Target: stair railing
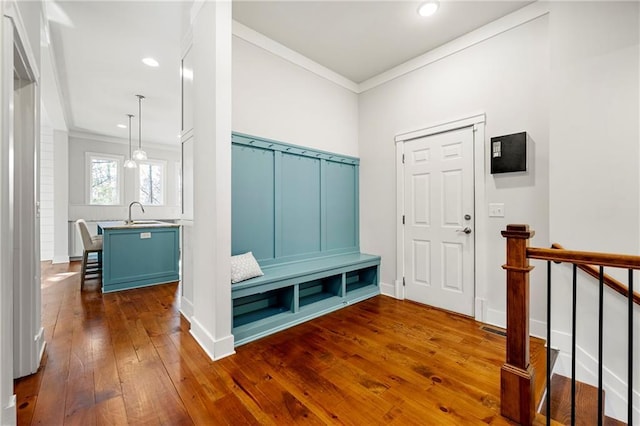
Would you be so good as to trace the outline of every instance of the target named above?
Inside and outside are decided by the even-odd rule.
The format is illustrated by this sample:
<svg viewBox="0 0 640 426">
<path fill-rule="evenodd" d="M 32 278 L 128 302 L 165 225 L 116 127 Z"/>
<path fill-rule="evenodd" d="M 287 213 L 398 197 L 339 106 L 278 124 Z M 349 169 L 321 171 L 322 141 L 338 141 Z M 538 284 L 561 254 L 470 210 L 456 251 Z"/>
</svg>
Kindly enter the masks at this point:
<svg viewBox="0 0 640 426">
<path fill-rule="evenodd" d="M 602 394 L 603 384 L 603 339 L 604 285 L 608 286 L 627 297 L 628 301 L 628 394 L 627 398 L 628 410 L 627 416 L 629 426 L 633 423 L 633 304 L 640 302 L 640 295 L 633 290 L 633 270 L 640 270 L 640 256 L 609 254 L 568 250 L 563 249 L 557 244 L 550 249 L 529 247 L 530 239 L 536 234 L 526 225 L 510 225 L 501 233 L 507 240 L 506 256 L 508 261 L 503 267 L 507 273 L 507 328 L 506 361 L 501 370 L 501 415 L 523 425 L 532 425 L 536 410 L 534 396 L 535 371 L 530 363 L 529 338 L 529 313 L 530 299 L 529 274 L 533 267 L 529 263 L 529 259 L 547 260 L 547 335 L 546 410 L 547 424 L 550 424 L 551 416 L 551 340 L 551 262 L 560 263 L 569 263 L 573 265 L 572 330 L 572 402 L 571 425 L 575 424 L 575 381 L 577 269 L 583 270 L 589 274 L 598 278 L 599 283 L 598 360 L 598 415 L 597 424 L 602 426 L 604 418 Z M 628 270 L 628 287 L 604 273 L 604 267 L 623 268 Z"/>
</svg>

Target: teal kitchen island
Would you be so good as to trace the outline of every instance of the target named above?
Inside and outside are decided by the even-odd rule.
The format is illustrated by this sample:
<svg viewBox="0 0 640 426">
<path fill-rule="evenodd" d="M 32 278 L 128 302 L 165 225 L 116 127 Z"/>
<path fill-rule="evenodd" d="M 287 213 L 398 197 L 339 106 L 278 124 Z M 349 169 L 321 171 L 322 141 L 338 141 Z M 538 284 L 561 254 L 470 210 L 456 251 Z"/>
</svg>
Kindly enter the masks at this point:
<svg viewBox="0 0 640 426">
<path fill-rule="evenodd" d="M 179 280 L 179 225 L 171 223 L 156 221 L 138 221 L 128 224 L 124 221 L 98 222 L 98 234 L 103 235 L 103 258 L 102 289 L 103 293 L 129 289 L 177 281 Z"/>
</svg>

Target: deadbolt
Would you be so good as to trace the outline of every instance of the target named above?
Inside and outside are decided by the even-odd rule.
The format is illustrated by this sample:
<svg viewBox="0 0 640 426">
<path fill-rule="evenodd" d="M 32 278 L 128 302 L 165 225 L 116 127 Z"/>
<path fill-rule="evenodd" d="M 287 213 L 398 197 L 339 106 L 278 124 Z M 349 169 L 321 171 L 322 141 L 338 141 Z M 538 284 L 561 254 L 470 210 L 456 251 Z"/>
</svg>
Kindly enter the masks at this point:
<svg viewBox="0 0 640 426">
<path fill-rule="evenodd" d="M 465 220 L 471 220 L 471 215 L 467 214 L 465 214 L 464 217 Z"/>
</svg>

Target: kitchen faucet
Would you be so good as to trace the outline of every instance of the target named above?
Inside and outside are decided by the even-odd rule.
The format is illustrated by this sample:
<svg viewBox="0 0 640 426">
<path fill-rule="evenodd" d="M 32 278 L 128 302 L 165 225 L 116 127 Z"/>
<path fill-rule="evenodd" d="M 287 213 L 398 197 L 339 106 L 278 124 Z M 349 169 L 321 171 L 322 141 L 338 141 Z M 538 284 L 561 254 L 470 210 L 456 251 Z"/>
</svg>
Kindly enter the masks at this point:
<svg viewBox="0 0 640 426">
<path fill-rule="evenodd" d="M 144 207 L 143 206 L 140 202 L 136 201 L 134 201 L 129 204 L 129 208 L 128 213 L 129 211 L 128 219 L 126 223 L 128 224 L 132 224 L 133 222 L 131 215 L 131 211 L 132 207 L 134 204 L 138 204 L 140 207 L 143 213 L 145 213 Z"/>
</svg>

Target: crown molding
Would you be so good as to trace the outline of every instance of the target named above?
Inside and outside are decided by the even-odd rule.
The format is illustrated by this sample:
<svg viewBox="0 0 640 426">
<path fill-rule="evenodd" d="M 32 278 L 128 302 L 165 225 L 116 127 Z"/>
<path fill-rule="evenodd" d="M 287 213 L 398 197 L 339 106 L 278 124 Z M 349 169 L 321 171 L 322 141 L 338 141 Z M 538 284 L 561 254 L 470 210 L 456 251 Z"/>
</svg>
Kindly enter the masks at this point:
<svg viewBox="0 0 640 426">
<path fill-rule="evenodd" d="M 92 141 L 117 144 L 128 146 L 129 142 L 127 139 L 93 133 L 89 131 L 78 129 L 69 129 L 69 138 L 89 140 Z M 144 142 L 144 148 L 154 149 L 168 151 L 177 152 L 181 152 L 181 144 L 177 140 L 175 145 L 171 144 L 165 144 L 149 142 Z"/>
<path fill-rule="evenodd" d="M 549 4 L 545 1 L 537 1 L 443 45 L 358 84 L 293 50 L 234 20 L 232 25 L 232 34 L 285 60 L 357 94 L 367 91 L 461 51 L 536 19 L 549 13 Z"/>
<path fill-rule="evenodd" d="M 354 93 L 358 93 L 358 84 L 320 64 L 246 26 L 234 20 L 232 21 L 232 34 L 237 37 L 265 50 L 291 63 L 301 67 Z"/>
<path fill-rule="evenodd" d="M 536 19 L 549 13 L 549 3 L 538 1 L 509 14 L 426 53 L 408 61 L 369 79 L 359 84 L 359 93 L 369 90 L 433 63 L 510 30 Z"/>
</svg>

